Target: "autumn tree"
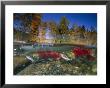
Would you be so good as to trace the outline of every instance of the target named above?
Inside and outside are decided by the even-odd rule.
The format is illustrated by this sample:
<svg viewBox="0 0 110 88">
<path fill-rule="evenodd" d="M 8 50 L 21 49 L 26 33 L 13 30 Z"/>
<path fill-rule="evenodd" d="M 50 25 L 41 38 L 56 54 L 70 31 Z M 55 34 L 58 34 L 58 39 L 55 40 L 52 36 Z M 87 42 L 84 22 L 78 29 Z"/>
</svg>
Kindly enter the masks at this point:
<svg viewBox="0 0 110 88">
<path fill-rule="evenodd" d="M 35 42 L 39 39 L 37 37 L 39 33 L 37 32 L 39 32 L 38 29 L 39 26 L 41 22 L 41 14 L 35 13 L 32 14 L 31 29 L 31 41 L 34 42 Z"/>
<path fill-rule="evenodd" d="M 97 40 L 97 31 L 95 27 L 91 26 L 90 31 L 91 29 L 91 36 L 92 34 L 91 38 L 95 40 Z"/>
<path fill-rule="evenodd" d="M 54 36 L 58 35 L 59 31 L 58 33 L 58 27 L 56 22 L 54 21 L 50 21 L 49 23 L 48 21 L 48 26 L 51 31 L 52 35 Z"/>
<path fill-rule="evenodd" d="M 69 34 L 72 35 L 73 34 L 74 36 L 76 31 L 77 33 L 77 29 L 80 27 L 76 24 L 73 24 L 69 31 Z"/>
<path fill-rule="evenodd" d="M 49 23 L 48 21 L 48 26 L 51 31 L 51 33 L 54 38 L 54 42 L 57 42 L 57 38 L 59 37 L 59 33 L 57 23 L 54 21 L 50 21 Z"/>
<path fill-rule="evenodd" d="M 96 32 L 95 27 L 91 26 L 90 29 L 91 32 L 95 32 L 95 30 Z"/>
<path fill-rule="evenodd" d="M 33 13 L 32 16 L 31 29 L 31 40 L 32 42 L 36 42 L 38 40 L 37 35 L 38 37 L 38 31 L 39 33 L 38 28 L 41 22 L 41 14 L 35 13 Z"/>
<path fill-rule="evenodd" d="M 30 37 L 30 41 L 35 42 L 37 38 L 38 34 L 38 26 L 40 25 L 41 19 L 41 14 L 36 13 L 38 14 L 34 13 L 15 13 L 14 16 L 14 23 L 16 20 L 20 22 L 18 23 L 20 24 L 14 25 L 15 29 L 20 30 L 21 31 L 22 39 L 26 33 L 28 33 Z"/>
<path fill-rule="evenodd" d="M 86 30 L 86 29 L 85 25 L 83 25 L 79 27 L 80 29 L 80 38 L 83 38 L 81 39 L 85 38 L 84 34 Z"/>
</svg>

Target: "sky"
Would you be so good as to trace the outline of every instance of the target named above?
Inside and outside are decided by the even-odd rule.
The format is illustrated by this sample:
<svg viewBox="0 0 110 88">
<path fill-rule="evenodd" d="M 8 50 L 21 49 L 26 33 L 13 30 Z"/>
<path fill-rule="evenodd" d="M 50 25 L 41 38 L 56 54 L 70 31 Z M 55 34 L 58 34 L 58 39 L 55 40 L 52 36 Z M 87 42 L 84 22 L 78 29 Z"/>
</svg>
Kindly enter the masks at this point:
<svg viewBox="0 0 110 88">
<path fill-rule="evenodd" d="M 77 24 L 78 26 L 82 26 L 83 24 L 86 28 L 90 29 L 91 26 L 95 27 L 97 30 L 97 14 L 95 13 L 42 13 L 41 21 L 45 22 L 48 21 L 55 21 L 58 25 L 60 21 L 63 16 L 65 16 L 68 20 L 70 24 L 69 23 L 69 28 L 71 28 L 73 24 Z M 14 18 L 14 27 L 15 27 L 19 26 L 20 28 L 20 25 L 21 21 L 19 20 L 15 20 Z M 19 15 L 21 14 L 19 13 L 18 13 Z"/>
<path fill-rule="evenodd" d="M 58 24 L 60 21 L 62 16 L 64 16 L 68 19 L 70 24 L 69 23 L 69 27 L 70 29 L 73 24 L 75 24 L 80 25 L 78 26 L 85 25 L 86 28 L 90 28 L 92 26 L 96 28 L 97 28 L 97 14 L 95 13 L 43 13 L 42 16 L 42 21 L 47 21 L 51 20 L 49 21 L 53 20 Z"/>
</svg>

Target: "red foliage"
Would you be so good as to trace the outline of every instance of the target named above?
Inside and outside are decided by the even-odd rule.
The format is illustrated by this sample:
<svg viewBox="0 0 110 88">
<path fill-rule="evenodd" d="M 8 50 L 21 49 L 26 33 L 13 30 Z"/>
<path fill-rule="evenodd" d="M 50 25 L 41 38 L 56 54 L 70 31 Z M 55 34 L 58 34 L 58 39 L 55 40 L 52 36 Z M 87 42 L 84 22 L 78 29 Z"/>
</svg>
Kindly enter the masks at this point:
<svg viewBox="0 0 110 88">
<path fill-rule="evenodd" d="M 92 51 L 89 49 L 78 47 L 76 48 L 75 48 L 72 50 L 76 57 L 80 56 L 91 55 Z"/>
<path fill-rule="evenodd" d="M 40 56 L 38 57 L 45 59 L 52 58 L 56 60 L 60 59 L 61 58 L 60 53 L 59 53 L 52 51 L 39 51 L 36 53 Z"/>
</svg>

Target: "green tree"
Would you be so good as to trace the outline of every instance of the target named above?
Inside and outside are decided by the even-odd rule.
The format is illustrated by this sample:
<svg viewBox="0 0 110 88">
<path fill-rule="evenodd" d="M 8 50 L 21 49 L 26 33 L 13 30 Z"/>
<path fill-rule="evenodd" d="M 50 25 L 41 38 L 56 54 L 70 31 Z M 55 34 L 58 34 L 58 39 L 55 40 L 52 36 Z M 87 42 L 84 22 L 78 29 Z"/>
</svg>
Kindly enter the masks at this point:
<svg viewBox="0 0 110 88">
<path fill-rule="evenodd" d="M 58 30 L 59 30 L 59 32 L 62 36 L 62 34 L 66 34 L 68 29 L 69 23 L 69 21 L 64 15 L 61 19 Z"/>
<path fill-rule="evenodd" d="M 64 16 L 63 16 L 60 21 L 58 28 L 58 32 L 60 40 L 60 44 L 62 41 L 65 41 L 65 37 L 67 33 L 68 35 L 68 31 L 69 27 L 68 29 L 69 24 L 69 20 Z"/>
</svg>

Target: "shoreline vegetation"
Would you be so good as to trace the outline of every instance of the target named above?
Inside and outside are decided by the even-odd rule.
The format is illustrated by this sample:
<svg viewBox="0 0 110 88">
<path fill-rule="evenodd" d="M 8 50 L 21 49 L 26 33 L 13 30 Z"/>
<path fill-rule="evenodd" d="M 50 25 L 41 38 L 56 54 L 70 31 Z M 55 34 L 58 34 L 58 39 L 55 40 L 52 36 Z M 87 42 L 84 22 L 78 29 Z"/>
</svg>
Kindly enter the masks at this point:
<svg viewBox="0 0 110 88">
<path fill-rule="evenodd" d="M 28 43 L 41 43 L 39 44 L 45 43 L 49 43 L 56 44 L 60 43 L 77 44 L 82 45 L 80 44 L 89 45 L 95 45 L 96 47 L 97 43 L 97 28 L 91 25 L 89 28 L 84 25 L 86 24 L 79 25 L 75 23 L 72 24 L 69 22 L 68 17 L 64 16 L 63 16 L 59 19 L 59 23 L 57 23 L 57 22 L 53 20 L 54 21 L 50 20 L 44 21 L 42 19 L 43 17 L 44 19 L 43 14 L 32 14 L 27 13 L 23 14 L 19 13 L 20 14 L 15 13 L 14 16 L 14 41 L 24 41 Z M 70 25 L 70 23 L 71 24 L 71 28 Z"/>
</svg>

